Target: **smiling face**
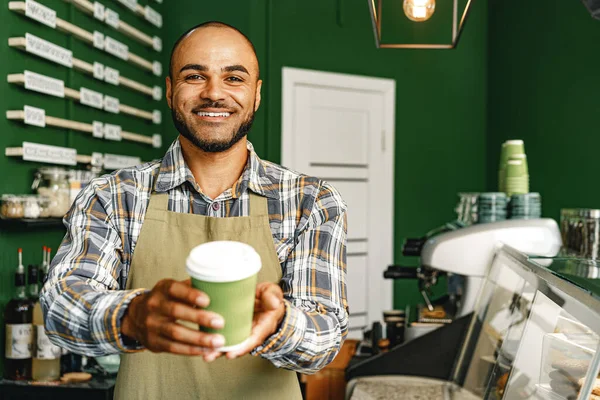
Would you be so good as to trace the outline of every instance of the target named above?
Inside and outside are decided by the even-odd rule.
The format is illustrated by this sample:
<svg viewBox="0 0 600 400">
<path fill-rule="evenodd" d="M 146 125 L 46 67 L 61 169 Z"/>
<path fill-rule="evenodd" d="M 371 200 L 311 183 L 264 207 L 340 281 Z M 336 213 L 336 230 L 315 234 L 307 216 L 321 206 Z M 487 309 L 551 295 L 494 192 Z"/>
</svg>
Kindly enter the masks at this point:
<svg viewBox="0 0 600 400">
<path fill-rule="evenodd" d="M 221 152 L 227 150 L 247 135 L 260 102 L 260 91 L 262 83 L 258 78 L 258 62 L 251 46 L 243 35 L 230 28 L 210 26 L 197 29 L 188 34 L 180 43 L 173 54 L 171 62 L 171 76 L 166 79 L 166 93 L 168 104 L 172 111 L 173 121 L 180 134 L 202 150 L 208 152 Z"/>
</svg>

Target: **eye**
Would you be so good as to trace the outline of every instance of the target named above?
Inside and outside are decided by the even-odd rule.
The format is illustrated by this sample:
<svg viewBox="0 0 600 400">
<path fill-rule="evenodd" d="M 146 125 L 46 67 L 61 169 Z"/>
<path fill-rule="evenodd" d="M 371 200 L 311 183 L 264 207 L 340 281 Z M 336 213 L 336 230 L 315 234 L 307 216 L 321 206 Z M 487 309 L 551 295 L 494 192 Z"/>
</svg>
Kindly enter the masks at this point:
<svg viewBox="0 0 600 400">
<path fill-rule="evenodd" d="M 232 77 L 228 77 L 227 80 L 231 82 L 235 82 L 239 83 L 243 82 L 243 79 L 240 78 L 236 76 L 230 76 Z"/>
<path fill-rule="evenodd" d="M 192 80 L 196 80 L 204 78 L 200 75 L 198 74 L 193 74 L 188 76 L 184 79 L 187 81 Z"/>
</svg>

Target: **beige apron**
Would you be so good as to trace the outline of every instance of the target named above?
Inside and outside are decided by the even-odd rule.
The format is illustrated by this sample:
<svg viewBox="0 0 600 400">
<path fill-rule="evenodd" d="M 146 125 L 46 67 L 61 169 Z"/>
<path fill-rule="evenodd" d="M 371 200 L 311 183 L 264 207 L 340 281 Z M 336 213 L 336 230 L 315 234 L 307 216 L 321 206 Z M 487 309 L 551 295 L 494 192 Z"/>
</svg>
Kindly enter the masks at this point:
<svg viewBox="0 0 600 400">
<path fill-rule="evenodd" d="M 265 399 L 302 399 L 296 372 L 277 368 L 268 360 L 248 355 L 230 361 L 222 357 L 210 363 L 204 362 L 202 358 L 144 351 L 139 353 L 122 354 L 115 392 L 115 400 L 133 400 L 172 399 L 176 400 L 199 399 Z M 279 283 L 282 273 L 270 230 L 266 198 L 250 192 L 250 216 L 221 218 L 168 211 L 168 194 L 152 193 L 148 209 L 134 253 L 126 288 L 151 288 L 160 280 L 166 278 L 181 280 L 188 278 L 185 269 L 186 258 L 192 248 L 206 242 L 220 240 L 234 240 L 246 243 L 254 247 L 261 257 L 262 265 L 257 281 Z"/>
</svg>

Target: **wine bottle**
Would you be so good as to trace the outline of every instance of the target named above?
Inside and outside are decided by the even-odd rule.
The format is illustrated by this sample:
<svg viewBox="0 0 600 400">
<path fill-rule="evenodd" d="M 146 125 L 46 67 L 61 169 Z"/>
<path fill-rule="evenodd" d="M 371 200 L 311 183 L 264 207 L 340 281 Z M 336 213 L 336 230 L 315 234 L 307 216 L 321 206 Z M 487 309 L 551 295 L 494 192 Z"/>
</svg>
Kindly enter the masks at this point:
<svg viewBox="0 0 600 400">
<path fill-rule="evenodd" d="M 5 353 L 4 374 L 6 379 L 15 380 L 30 380 L 32 377 L 32 346 L 33 342 L 32 311 L 32 305 L 26 294 L 26 289 L 25 272 L 22 263 L 22 249 L 18 249 L 19 264 L 15 276 L 15 294 L 12 300 L 9 301 L 4 310 L 5 330 Z"/>
</svg>

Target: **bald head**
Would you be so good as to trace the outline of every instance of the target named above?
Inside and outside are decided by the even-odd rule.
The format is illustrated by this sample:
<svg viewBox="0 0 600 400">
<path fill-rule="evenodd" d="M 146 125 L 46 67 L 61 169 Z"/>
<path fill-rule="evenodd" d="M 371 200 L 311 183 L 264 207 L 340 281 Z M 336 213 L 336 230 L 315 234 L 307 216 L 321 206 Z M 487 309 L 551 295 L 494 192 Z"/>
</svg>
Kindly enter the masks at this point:
<svg viewBox="0 0 600 400">
<path fill-rule="evenodd" d="M 229 31 L 227 36 L 229 36 L 232 41 L 240 41 L 240 44 L 245 44 L 252 54 L 255 60 L 256 76 L 259 80 L 260 71 L 259 73 L 258 59 L 256 53 L 255 47 L 248 37 L 235 27 L 218 21 L 210 21 L 208 22 L 204 22 L 189 29 L 180 36 L 174 44 L 171 52 L 169 68 L 169 75 L 173 80 L 174 69 L 174 65 L 183 44 L 190 38 L 199 34 L 207 34 L 210 36 L 212 30 L 213 35 L 220 30 L 220 34 L 225 33 L 221 30 Z"/>
</svg>

